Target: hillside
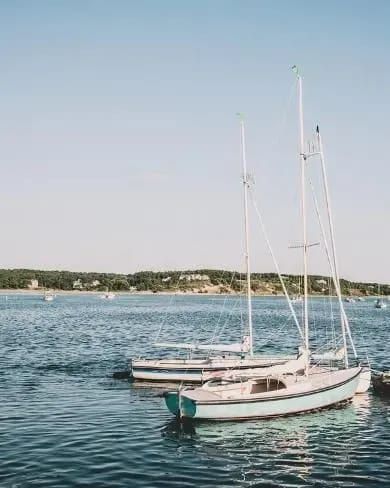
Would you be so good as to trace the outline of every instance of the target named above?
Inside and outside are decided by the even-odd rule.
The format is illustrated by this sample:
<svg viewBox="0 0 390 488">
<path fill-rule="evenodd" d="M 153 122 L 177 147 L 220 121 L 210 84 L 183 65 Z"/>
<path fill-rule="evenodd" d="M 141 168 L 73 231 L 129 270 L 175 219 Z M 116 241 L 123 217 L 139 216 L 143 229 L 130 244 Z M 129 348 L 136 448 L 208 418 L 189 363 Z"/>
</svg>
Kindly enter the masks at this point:
<svg viewBox="0 0 390 488">
<path fill-rule="evenodd" d="M 239 293 L 246 289 L 246 278 L 244 274 L 232 271 L 204 269 L 196 270 L 156 272 L 148 271 L 143 271 L 132 274 L 124 274 L 62 271 L 49 271 L 25 269 L 0 269 L 0 289 L 38 289 L 47 288 L 61 290 L 99 291 L 108 289 L 113 291 L 152 292 L 234 293 Z M 254 293 L 259 295 L 282 294 L 282 289 L 276 273 L 251 273 L 251 287 Z M 341 283 L 342 293 L 346 295 L 367 296 L 378 294 L 378 284 L 361 282 L 357 283 L 342 279 Z M 309 280 L 309 293 L 323 295 L 335 292 L 328 276 L 310 275 Z M 301 277 L 292 275 L 284 275 L 284 280 L 290 294 L 299 294 L 301 287 Z M 380 292 L 384 295 L 390 295 L 390 284 L 380 284 Z"/>
</svg>

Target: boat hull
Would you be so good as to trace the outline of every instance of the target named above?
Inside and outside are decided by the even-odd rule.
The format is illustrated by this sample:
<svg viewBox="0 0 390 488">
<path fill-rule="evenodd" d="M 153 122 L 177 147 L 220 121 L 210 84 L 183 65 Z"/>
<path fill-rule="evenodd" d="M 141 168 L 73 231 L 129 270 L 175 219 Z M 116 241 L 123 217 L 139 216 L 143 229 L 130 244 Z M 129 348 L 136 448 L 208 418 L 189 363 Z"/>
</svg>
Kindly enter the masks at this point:
<svg viewBox="0 0 390 488">
<path fill-rule="evenodd" d="M 371 383 L 371 370 L 368 368 L 363 368 L 359 378 L 358 388 L 357 386 L 356 394 L 362 394 L 367 392 L 370 387 Z"/>
<path fill-rule="evenodd" d="M 348 370 L 350 374 L 344 375 L 343 380 L 315 390 L 297 393 L 288 393 L 271 396 L 265 396 L 261 398 L 249 398 L 221 399 L 213 401 L 198 401 L 186 395 L 186 391 L 178 392 L 168 392 L 164 394 L 166 406 L 174 414 L 183 418 L 217 420 L 244 420 L 258 418 L 264 418 L 296 414 L 328 407 L 351 399 L 354 395 L 358 385 L 361 368 L 355 368 Z"/>
</svg>

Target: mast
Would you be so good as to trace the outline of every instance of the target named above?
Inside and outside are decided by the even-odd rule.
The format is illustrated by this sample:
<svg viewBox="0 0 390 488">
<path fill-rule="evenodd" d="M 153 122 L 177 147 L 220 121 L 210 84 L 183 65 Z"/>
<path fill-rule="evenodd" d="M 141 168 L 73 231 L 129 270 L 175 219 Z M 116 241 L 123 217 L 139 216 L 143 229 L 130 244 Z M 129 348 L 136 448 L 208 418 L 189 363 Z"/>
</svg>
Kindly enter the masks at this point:
<svg viewBox="0 0 390 488">
<path fill-rule="evenodd" d="M 303 274 L 304 310 L 303 315 L 305 347 L 307 352 L 309 349 L 309 334 L 308 311 L 308 287 L 307 264 L 307 251 L 308 247 L 307 242 L 306 204 L 306 156 L 304 152 L 304 133 L 303 114 L 302 79 L 296 66 L 292 68 L 297 77 L 298 83 L 298 100 L 299 120 L 300 142 L 301 177 L 301 204 L 302 222 L 303 244 Z M 308 365 L 307 363 L 306 374 L 308 369 Z"/>
<path fill-rule="evenodd" d="M 253 334 L 252 315 L 251 292 L 250 256 L 249 235 L 249 223 L 248 200 L 248 195 L 249 181 L 247 171 L 246 153 L 245 130 L 244 120 L 241 114 L 239 114 L 240 119 L 241 137 L 241 153 L 243 173 L 244 199 L 244 213 L 245 245 L 245 257 L 247 281 L 247 300 L 248 318 L 249 340 L 249 350 L 250 356 L 253 356 Z"/>
<path fill-rule="evenodd" d="M 345 352 L 345 367 L 348 368 L 348 358 L 346 336 L 346 330 L 348 335 L 353 351 L 355 357 L 357 357 L 357 353 L 353 341 L 348 319 L 342 302 L 340 281 L 337 256 L 336 252 L 335 237 L 332 210 L 329 191 L 327 175 L 323 150 L 322 141 L 318 125 L 316 129 L 319 154 L 321 165 L 322 175 L 326 204 L 327 208 L 328 224 L 330 232 L 333 260 L 334 273 L 336 282 L 336 288 L 341 314 L 341 327 L 343 340 L 343 344 Z"/>
</svg>

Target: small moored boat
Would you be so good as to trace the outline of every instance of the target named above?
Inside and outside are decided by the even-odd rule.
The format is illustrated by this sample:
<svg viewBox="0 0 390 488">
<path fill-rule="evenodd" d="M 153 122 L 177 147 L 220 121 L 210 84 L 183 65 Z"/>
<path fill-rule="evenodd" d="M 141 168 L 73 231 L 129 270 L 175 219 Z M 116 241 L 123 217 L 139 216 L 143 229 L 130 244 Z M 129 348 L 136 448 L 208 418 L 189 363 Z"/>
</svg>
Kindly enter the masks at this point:
<svg viewBox="0 0 390 488">
<path fill-rule="evenodd" d="M 357 367 L 330 372 L 328 371 L 310 373 L 306 375 L 280 375 L 244 380 L 225 379 L 212 381 L 199 388 L 193 389 L 184 389 L 174 392 L 164 392 L 165 403 L 170 411 L 181 418 L 220 420 L 240 420 L 288 415 L 305 412 L 331 406 L 350 399 L 354 396 L 358 385 L 361 368 Z"/>
<path fill-rule="evenodd" d="M 387 308 L 387 305 L 382 299 L 378 298 L 375 303 L 375 308 L 379 309 L 383 309 Z"/>
<path fill-rule="evenodd" d="M 45 291 L 43 296 L 43 300 L 48 302 L 49 301 L 53 301 L 55 296 L 53 292 L 49 290 L 47 291 Z"/>
<path fill-rule="evenodd" d="M 390 398 L 390 371 L 387 371 L 374 375 L 372 379 L 373 388 L 376 393 L 382 396 L 384 396 Z"/>
<path fill-rule="evenodd" d="M 111 300 L 115 298 L 115 294 L 112 292 L 106 292 L 105 294 L 100 297 L 103 299 Z"/>
</svg>

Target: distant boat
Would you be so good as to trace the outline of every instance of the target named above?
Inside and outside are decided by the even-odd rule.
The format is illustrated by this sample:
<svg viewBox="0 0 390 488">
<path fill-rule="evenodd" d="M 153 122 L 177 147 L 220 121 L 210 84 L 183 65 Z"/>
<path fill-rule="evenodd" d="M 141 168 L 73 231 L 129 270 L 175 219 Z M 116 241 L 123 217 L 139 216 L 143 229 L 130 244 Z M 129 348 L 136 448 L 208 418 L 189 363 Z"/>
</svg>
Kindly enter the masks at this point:
<svg viewBox="0 0 390 488">
<path fill-rule="evenodd" d="M 298 303 L 303 301 L 303 300 L 302 296 L 298 295 L 299 296 L 294 296 L 291 298 L 291 302 Z"/>
<path fill-rule="evenodd" d="M 345 302 L 350 303 L 355 303 L 355 299 L 351 297 L 346 297 L 345 300 Z"/>
<path fill-rule="evenodd" d="M 375 308 L 379 309 L 383 309 L 387 308 L 387 305 L 383 299 L 380 293 L 380 286 L 378 283 L 378 298 L 375 302 Z"/>
<path fill-rule="evenodd" d="M 390 373 L 388 370 L 387 372 L 383 372 L 374 376 L 372 381 L 374 390 L 377 394 L 382 395 L 380 396 L 390 397 Z"/>
<path fill-rule="evenodd" d="M 356 300 L 360 302 L 362 302 L 366 300 L 362 297 L 357 297 Z"/>
<path fill-rule="evenodd" d="M 55 296 L 52 291 L 48 290 L 47 292 L 45 289 L 43 297 L 44 302 L 45 301 L 53 301 Z"/>
<path fill-rule="evenodd" d="M 112 292 L 106 292 L 105 294 L 100 297 L 103 299 L 111 300 L 115 298 L 117 296 Z"/>
<path fill-rule="evenodd" d="M 375 308 L 379 309 L 383 309 L 387 308 L 387 304 L 382 300 L 384 299 L 378 298 L 375 303 Z"/>
</svg>

